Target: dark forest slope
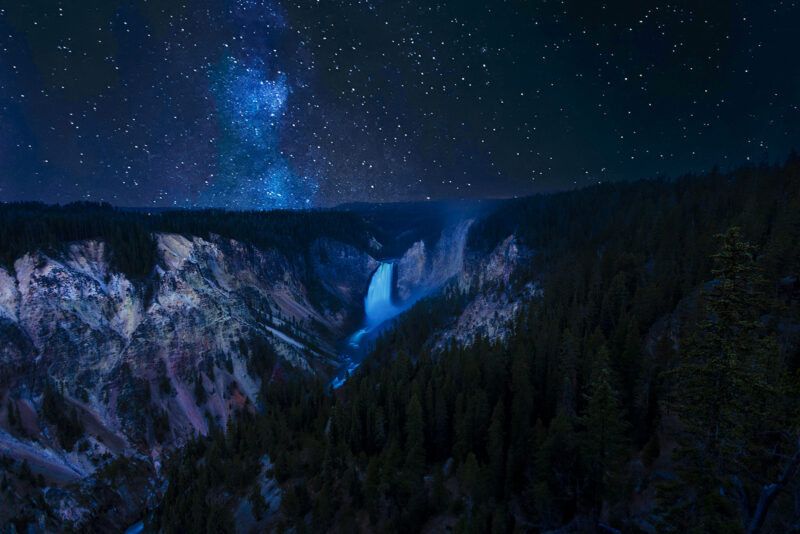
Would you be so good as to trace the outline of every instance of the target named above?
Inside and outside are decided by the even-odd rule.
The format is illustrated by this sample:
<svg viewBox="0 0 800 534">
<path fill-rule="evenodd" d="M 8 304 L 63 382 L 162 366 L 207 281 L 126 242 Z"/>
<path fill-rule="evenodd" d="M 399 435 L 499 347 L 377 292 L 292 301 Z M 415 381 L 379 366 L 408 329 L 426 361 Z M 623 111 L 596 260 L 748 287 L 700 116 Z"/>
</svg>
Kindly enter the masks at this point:
<svg viewBox="0 0 800 534">
<path fill-rule="evenodd" d="M 542 280 L 543 297 L 530 303 L 517 321 L 516 332 L 505 345 L 483 340 L 432 355 L 427 339 L 457 315 L 467 297 L 453 290 L 418 303 L 381 341 L 359 371 L 336 395 L 302 377 L 289 377 L 264 391 L 262 413 L 242 419 L 227 432 L 195 443 L 169 466 L 169 490 L 152 520 L 166 531 L 227 524 L 238 498 L 249 498 L 258 510 L 265 503 L 251 484 L 262 479 L 251 463 L 267 453 L 275 464 L 266 474 L 278 480 L 284 490 L 280 514 L 269 519 L 302 531 L 361 531 L 408 532 L 452 526 L 456 532 L 542 531 L 567 526 L 571 531 L 788 532 L 798 521 L 792 503 L 800 490 L 797 478 L 798 339 L 800 312 L 800 160 L 793 156 L 783 167 L 741 169 L 731 173 L 611 185 L 506 203 L 471 232 L 471 251 L 486 251 L 513 232 L 534 251 L 531 262 L 518 270 L 513 283 Z"/>
</svg>

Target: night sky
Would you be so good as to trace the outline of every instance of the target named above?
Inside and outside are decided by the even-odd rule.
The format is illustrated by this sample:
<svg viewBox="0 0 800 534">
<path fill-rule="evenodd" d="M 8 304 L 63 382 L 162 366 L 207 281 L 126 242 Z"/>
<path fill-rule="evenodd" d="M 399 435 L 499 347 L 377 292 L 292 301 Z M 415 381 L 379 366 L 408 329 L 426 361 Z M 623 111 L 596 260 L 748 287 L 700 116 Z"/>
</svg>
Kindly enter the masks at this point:
<svg viewBox="0 0 800 534">
<path fill-rule="evenodd" d="M 252 208 L 327 206 L 354 201 L 389 201 L 471 197 L 501 197 L 572 188 L 604 181 L 681 175 L 687 172 L 782 160 L 800 144 L 800 7 L 793 1 L 602 2 L 598 1 L 336 1 L 172 0 L 4 2 L 0 6 L 0 201 L 31 200 L 63 203 L 78 200 L 108 201 L 114 205 Z"/>
</svg>

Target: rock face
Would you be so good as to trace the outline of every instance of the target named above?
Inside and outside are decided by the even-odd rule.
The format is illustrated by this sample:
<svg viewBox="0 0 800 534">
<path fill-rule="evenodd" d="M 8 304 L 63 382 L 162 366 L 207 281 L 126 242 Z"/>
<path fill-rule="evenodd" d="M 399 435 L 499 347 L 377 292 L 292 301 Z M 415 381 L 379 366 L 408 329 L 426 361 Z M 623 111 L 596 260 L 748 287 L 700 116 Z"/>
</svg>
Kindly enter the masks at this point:
<svg viewBox="0 0 800 534">
<path fill-rule="evenodd" d="M 462 271 L 454 285 L 459 291 L 474 295 L 453 325 L 438 334 L 431 344 L 440 351 L 450 342 L 462 345 L 469 345 L 479 336 L 502 341 L 510 336 L 516 318 L 530 299 L 540 296 L 542 291 L 536 283 L 530 282 L 521 287 L 516 287 L 512 280 L 512 276 L 515 270 L 527 261 L 532 252 L 521 246 L 513 234 L 504 240 L 487 256 L 476 254 L 467 254 Z"/>
<path fill-rule="evenodd" d="M 503 285 L 508 284 L 513 273 L 527 253 L 523 252 L 515 236 L 511 234 L 496 247 L 487 258 L 480 261 L 472 272 L 466 271 L 462 281 L 467 283 L 476 285 L 479 289 L 489 285 Z"/>
<path fill-rule="evenodd" d="M 443 230 L 437 242 L 429 249 L 423 240 L 415 242 L 397 262 L 397 276 L 396 287 L 397 297 L 402 303 L 440 287 L 451 278 L 461 273 L 464 266 L 464 259 L 466 240 L 472 220 L 468 219 L 448 227 Z"/>
<path fill-rule="evenodd" d="M 353 247 L 323 238 L 315 241 L 311 247 L 312 266 L 315 276 L 319 279 L 326 290 L 340 299 L 347 305 L 354 308 L 359 308 L 367 291 L 370 277 L 379 266 L 379 262 L 364 252 Z"/>
<path fill-rule="evenodd" d="M 15 260 L 13 273 L 0 267 L 0 452 L 28 462 L 35 475 L 40 472 L 57 484 L 83 478 L 103 464 L 108 455 L 135 455 L 147 459 L 158 470 L 163 449 L 178 446 L 194 433 L 205 434 L 213 421 L 224 425 L 234 410 L 253 410 L 263 377 L 270 377 L 280 366 L 314 373 L 331 371 L 336 367 L 334 343 L 357 313 L 377 262 L 364 252 L 331 240 L 318 240 L 302 258 L 288 258 L 275 251 L 262 251 L 232 240 L 214 236 L 208 239 L 170 234 L 156 235 L 159 264 L 151 281 L 137 284 L 109 268 L 103 242 L 87 241 L 70 244 L 62 255 L 32 253 Z M 44 388 L 47 383 L 58 390 L 62 413 L 73 413 L 84 431 L 70 451 L 57 436 L 56 422 L 43 417 Z M 309 289 L 308 279 L 317 285 Z"/>
</svg>

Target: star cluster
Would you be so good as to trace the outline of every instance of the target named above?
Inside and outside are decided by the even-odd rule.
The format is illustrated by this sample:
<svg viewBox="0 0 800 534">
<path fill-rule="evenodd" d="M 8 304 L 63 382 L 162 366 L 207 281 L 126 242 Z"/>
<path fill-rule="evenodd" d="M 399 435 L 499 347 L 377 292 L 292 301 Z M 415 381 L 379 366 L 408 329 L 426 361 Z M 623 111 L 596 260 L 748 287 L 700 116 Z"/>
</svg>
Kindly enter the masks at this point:
<svg viewBox="0 0 800 534">
<path fill-rule="evenodd" d="M 604 181 L 668 175 L 782 158 L 796 146 L 800 129 L 800 79 L 791 62 L 800 10 L 794 1 L 696 3 L 679 1 L 622 3 L 590 1 L 425 2 L 405 0 L 311 0 L 83 1 L 40 0 L 0 7 L 0 200 L 38 199 L 43 201 L 104 200 L 118 205 L 209 206 L 244 208 L 323 206 L 352 201 L 387 201 L 450 197 L 498 197 L 569 188 Z"/>
</svg>

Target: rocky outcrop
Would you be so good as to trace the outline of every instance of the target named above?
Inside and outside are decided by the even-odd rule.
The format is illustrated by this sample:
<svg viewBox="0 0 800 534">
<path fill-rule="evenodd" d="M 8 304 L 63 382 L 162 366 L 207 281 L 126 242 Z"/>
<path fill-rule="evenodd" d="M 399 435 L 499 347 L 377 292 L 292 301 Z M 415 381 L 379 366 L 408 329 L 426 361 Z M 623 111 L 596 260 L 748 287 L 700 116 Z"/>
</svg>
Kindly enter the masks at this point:
<svg viewBox="0 0 800 534">
<path fill-rule="evenodd" d="M 289 258 L 273 250 L 263 251 L 233 240 L 212 236 L 208 239 L 161 233 L 155 236 L 159 261 L 151 280 L 137 284 L 111 269 L 103 241 L 72 242 L 60 255 L 33 252 L 15 260 L 13 272 L 0 267 L 0 451 L 17 460 L 26 459 L 33 472 L 58 485 L 85 477 L 117 455 L 134 455 L 145 459 L 157 470 L 164 450 L 181 445 L 191 435 L 206 433 L 212 421 L 224 425 L 234 410 L 253 410 L 263 378 L 269 380 L 277 367 L 291 367 L 303 372 L 326 373 L 336 368 L 335 342 L 362 301 L 376 261 L 363 251 L 331 240 L 318 240 L 300 258 Z M 45 384 L 59 391 L 59 414 L 75 419 L 84 432 L 67 451 L 55 422 L 43 414 Z M 313 297 L 307 279 L 320 282 Z"/>
<path fill-rule="evenodd" d="M 468 219 L 448 227 L 443 230 L 438 240 L 432 247 L 428 247 L 423 239 L 414 243 L 397 262 L 397 272 L 396 289 L 397 297 L 401 303 L 406 302 L 442 286 L 445 282 L 461 273 L 464 266 L 464 255 L 467 236 L 472 219 Z"/>
<path fill-rule="evenodd" d="M 466 256 L 463 269 L 454 284 L 459 291 L 473 295 L 462 312 L 450 327 L 437 334 L 431 345 L 440 351 L 451 342 L 461 345 L 469 345 L 479 336 L 495 341 L 504 341 L 512 334 L 514 323 L 528 301 L 541 295 L 541 289 L 537 283 L 530 282 L 518 288 L 514 283 L 512 278 L 514 271 L 523 265 L 532 253 L 521 246 L 515 236 L 511 235 L 505 239 L 487 256 L 476 254 Z"/>
<path fill-rule="evenodd" d="M 351 246 L 332 241 L 326 238 L 322 238 L 313 242 L 311 246 L 311 261 L 314 274 L 321 282 L 327 291 L 340 299 L 349 306 L 355 308 L 360 308 L 369 283 L 370 278 L 380 264 L 368 254 Z"/>
<path fill-rule="evenodd" d="M 466 270 L 461 280 L 470 285 L 475 285 L 479 290 L 489 285 L 504 285 L 508 284 L 514 271 L 525 258 L 515 235 L 510 235 L 496 247 L 487 258 L 481 260 L 473 271 Z"/>
<path fill-rule="evenodd" d="M 519 290 L 514 292 L 504 291 L 479 292 L 468 304 L 452 326 L 437 335 L 433 346 L 440 350 L 450 343 L 465 346 L 472 344 L 477 337 L 482 337 L 495 341 L 506 341 L 511 335 L 516 321 L 527 301 L 541 294 L 537 285 L 529 283 Z"/>
</svg>

